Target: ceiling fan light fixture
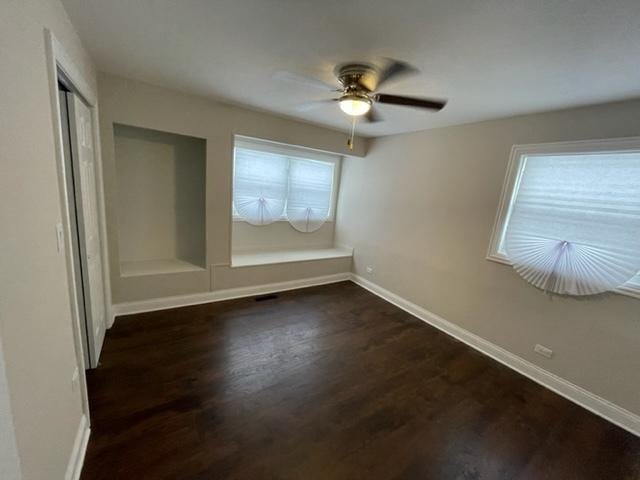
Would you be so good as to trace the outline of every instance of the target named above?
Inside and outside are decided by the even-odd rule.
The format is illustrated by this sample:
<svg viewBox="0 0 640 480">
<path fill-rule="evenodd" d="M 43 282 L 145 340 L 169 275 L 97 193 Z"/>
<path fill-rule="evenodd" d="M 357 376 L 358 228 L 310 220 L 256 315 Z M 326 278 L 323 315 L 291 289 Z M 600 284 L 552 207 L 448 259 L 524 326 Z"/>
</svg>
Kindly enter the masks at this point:
<svg viewBox="0 0 640 480">
<path fill-rule="evenodd" d="M 353 116 L 360 116 L 366 114 L 371 108 L 371 101 L 368 97 L 364 96 L 351 94 L 347 94 L 340 98 L 339 105 L 342 111 L 348 115 Z"/>
</svg>

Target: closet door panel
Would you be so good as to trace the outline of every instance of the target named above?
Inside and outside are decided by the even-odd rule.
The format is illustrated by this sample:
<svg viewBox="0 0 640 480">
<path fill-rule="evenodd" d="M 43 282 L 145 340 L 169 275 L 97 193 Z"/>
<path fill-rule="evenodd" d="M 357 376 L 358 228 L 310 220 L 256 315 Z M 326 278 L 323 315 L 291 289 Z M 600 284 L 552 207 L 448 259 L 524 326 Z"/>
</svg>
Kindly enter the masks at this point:
<svg viewBox="0 0 640 480">
<path fill-rule="evenodd" d="M 85 294 L 85 307 L 87 315 L 87 333 L 91 366 L 96 367 L 106 330 L 106 308 L 104 290 L 104 282 L 99 225 L 95 155 L 91 112 L 81 99 L 72 93 L 67 93 L 70 113 L 71 139 L 72 146 L 77 207 L 79 214 L 80 249 L 83 260 L 83 283 Z"/>
</svg>

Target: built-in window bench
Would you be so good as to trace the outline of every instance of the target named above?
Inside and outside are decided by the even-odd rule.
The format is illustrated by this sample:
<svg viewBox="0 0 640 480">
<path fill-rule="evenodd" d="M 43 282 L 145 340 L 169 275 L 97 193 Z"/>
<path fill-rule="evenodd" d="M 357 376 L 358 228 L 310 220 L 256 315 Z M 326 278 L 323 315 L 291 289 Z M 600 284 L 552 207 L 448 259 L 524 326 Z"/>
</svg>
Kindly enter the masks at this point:
<svg viewBox="0 0 640 480">
<path fill-rule="evenodd" d="M 231 268 L 240 267 L 265 265 L 298 262 L 322 260 L 353 257 L 353 249 L 347 248 L 323 248 L 321 249 L 301 249 L 274 251 L 248 252 L 236 253 L 232 254 Z"/>
</svg>

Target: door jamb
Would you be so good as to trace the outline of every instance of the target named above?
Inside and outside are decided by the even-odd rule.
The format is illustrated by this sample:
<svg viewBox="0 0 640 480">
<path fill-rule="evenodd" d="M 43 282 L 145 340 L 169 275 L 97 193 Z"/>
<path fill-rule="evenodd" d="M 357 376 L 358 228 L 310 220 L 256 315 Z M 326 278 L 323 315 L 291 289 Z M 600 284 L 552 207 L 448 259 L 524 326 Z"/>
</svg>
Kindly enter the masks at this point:
<svg viewBox="0 0 640 480">
<path fill-rule="evenodd" d="M 113 321 L 108 254 L 106 235 L 106 222 L 103 181 L 103 174 L 100 145 L 97 91 L 93 88 L 72 60 L 63 45 L 58 41 L 50 30 L 44 29 L 50 99 L 51 105 L 60 201 L 65 241 L 64 249 L 71 309 L 76 357 L 79 373 L 83 410 L 88 420 L 90 420 L 83 347 L 81 339 L 82 331 L 78 309 L 78 302 L 74 286 L 75 278 L 71 239 L 70 214 L 68 206 L 66 177 L 58 89 L 58 71 L 62 72 L 91 109 L 96 169 L 98 214 L 103 270 L 103 279 L 107 327 L 112 327 Z"/>
</svg>

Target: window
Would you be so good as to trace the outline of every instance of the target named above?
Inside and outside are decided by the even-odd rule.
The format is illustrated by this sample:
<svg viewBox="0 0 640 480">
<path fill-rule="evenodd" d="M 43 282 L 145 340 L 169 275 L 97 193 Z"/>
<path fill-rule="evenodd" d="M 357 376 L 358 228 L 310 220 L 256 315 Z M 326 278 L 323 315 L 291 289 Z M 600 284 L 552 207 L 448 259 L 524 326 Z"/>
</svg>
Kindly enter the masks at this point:
<svg viewBox="0 0 640 480">
<path fill-rule="evenodd" d="M 640 298 L 640 138 L 621 139 L 514 146 L 503 188 L 502 196 L 489 248 L 488 259 L 511 265 L 529 282 L 547 291 L 575 295 L 586 295 L 612 290 Z"/>
<path fill-rule="evenodd" d="M 276 221 L 288 221 L 296 230 L 306 233 L 315 231 L 334 216 L 339 162 L 340 157 L 308 149 L 241 137 L 235 137 L 234 160 L 233 211 L 234 220 L 242 220 L 254 225 L 267 225 Z"/>
</svg>

